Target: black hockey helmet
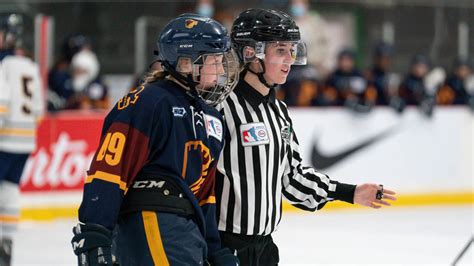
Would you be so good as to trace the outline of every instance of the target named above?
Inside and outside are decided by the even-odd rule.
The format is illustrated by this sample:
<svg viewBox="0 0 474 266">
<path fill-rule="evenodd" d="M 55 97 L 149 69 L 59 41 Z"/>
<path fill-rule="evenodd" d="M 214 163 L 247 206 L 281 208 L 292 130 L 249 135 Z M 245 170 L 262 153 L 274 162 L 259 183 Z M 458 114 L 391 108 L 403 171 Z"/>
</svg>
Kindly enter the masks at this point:
<svg viewBox="0 0 474 266">
<path fill-rule="evenodd" d="M 429 58 L 423 54 L 417 54 L 413 56 L 410 63 L 411 66 L 419 64 L 421 64 L 426 65 L 429 69 L 431 66 L 431 62 Z"/>
<path fill-rule="evenodd" d="M 459 56 L 455 58 L 453 62 L 453 69 L 455 69 L 459 68 L 463 66 L 465 66 L 469 68 L 473 68 L 472 63 L 467 56 Z"/>
<path fill-rule="evenodd" d="M 338 53 L 338 60 L 341 60 L 343 58 L 349 58 L 353 60 L 355 60 L 356 56 L 356 54 L 354 50 L 349 48 L 346 48 L 342 50 Z"/>
<path fill-rule="evenodd" d="M 67 61 L 70 62 L 76 53 L 77 53 L 83 49 L 83 48 L 91 45 L 90 39 L 86 36 L 82 34 L 76 33 L 78 34 L 72 34 L 68 36 L 64 39 L 62 43 L 61 50 L 62 54 Z"/>
<path fill-rule="evenodd" d="M 2 15 L 0 17 L 0 32 L 3 32 L 3 39 L 4 47 L 0 47 L 0 49 L 11 49 L 18 46 L 21 46 L 21 37 L 23 30 L 23 19 L 22 15 L 13 13 L 12 14 Z"/>
<path fill-rule="evenodd" d="M 382 41 L 376 44 L 374 51 L 374 57 L 392 57 L 394 54 L 394 48 L 392 44 Z"/>
<path fill-rule="evenodd" d="M 298 64 L 302 65 L 306 64 L 306 48 L 301 39 L 299 28 L 291 17 L 285 13 L 281 11 L 266 9 L 248 9 L 240 14 L 236 19 L 233 24 L 231 32 L 231 37 L 232 45 L 238 56 L 241 64 L 245 64 L 258 58 L 263 60 L 265 53 L 265 43 L 270 42 L 291 42 L 295 43 L 294 64 Z M 248 48 L 254 49 L 254 54 L 250 54 L 245 50 Z"/>
</svg>

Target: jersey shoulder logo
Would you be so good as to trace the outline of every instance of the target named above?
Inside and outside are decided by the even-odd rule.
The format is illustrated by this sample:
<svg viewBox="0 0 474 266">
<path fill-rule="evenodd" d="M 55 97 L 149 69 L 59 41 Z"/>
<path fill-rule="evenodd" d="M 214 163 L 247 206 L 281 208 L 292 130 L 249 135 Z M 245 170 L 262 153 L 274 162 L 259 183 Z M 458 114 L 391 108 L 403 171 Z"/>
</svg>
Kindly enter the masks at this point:
<svg viewBox="0 0 474 266">
<path fill-rule="evenodd" d="M 184 107 L 172 107 L 172 112 L 175 117 L 184 117 L 186 115 L 186 111 Z"/>
<path fill-rule="evenodd" d="M 136 89 L 130 92 L 125 96 L 118 101 L 117 104 L 117 108 L 118 110 L 122 110 L 126 108 L 131 104 L 135 104 L 139 98 L 140 93 L 146 88 L 142 85 L 143 86 L 140 86 Z"/>
<path fill-rule="evenodd" d="M 269 142 L 269 138 L 267 129 L 264 123 L 260 122 L 256 123 L 243 124 L 240 126 L 241 140 L 243 146 L 252 146 L 268 144 Z"/>
<path fill-rule="evenodd" d="M 223 129 L 222 122 L 217 118 L 213 116 L 205 114 L 206 127 L 207 135 L 215 138 L 220 141 L 222 141 L 223 135 Z"/>
</svg>

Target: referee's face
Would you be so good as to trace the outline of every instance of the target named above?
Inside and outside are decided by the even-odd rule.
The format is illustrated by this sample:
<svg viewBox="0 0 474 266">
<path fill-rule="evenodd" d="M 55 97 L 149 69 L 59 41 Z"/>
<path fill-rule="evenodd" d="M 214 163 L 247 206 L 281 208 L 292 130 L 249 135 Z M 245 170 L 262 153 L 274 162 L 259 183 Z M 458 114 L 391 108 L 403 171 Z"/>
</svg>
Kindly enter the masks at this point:
<svg viewBox="0 0 474 266">
<path fill-rule="evenodd" d="M 292 43 L 286 42 L 276 42 L 271 44 L 267 46 L 265 53 L 265 58 L 264 62 L 265 66 L 265 77 L 268 82 L 274 84 L 283 84 L 285 83 L 290 70 L 291 66 L 294 62 L 294 57 L 292 56 L 294 47 Z"/>
</svg>

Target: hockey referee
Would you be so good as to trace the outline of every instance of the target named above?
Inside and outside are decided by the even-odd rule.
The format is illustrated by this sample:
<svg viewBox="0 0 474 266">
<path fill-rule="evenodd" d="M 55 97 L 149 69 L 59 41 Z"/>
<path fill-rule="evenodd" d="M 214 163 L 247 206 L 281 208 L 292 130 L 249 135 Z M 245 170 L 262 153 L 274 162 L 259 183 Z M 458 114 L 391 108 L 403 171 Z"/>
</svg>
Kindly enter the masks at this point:
<svg viewBox="0 0 474 266">
<path fill-rule="evenodd" d="M 238 16 L 233 25 L 231 35 L 232 45 L 238 56 L 242 67 L 241 77 L 235 89 L 230 95 L 218 108 L 225 117 L 225 146 L 219 160 L 216 187 L 218 226 L 224 246 L 235 249 L 242 265 L 277 265 L 279 261 L 278 248 L 273 242 L 271 235 L 276 229 L 281 219 L 282 211 L 282 195 L 295 206 L 304 210 L 313 211 L 320 209 L 329 201 L 339 200 L 379 209 L 383 205 L 390 205 L 386 200 L 395 200 L 394 193 L 380 185 L 372 184 L 353 185 L 337 182 L 311 168 L 303 166 L 296 135 L 285 104 L 275 99 L 274 87 L 285 82 L 292 64 L 306 64 L 306 51 L 304 43 L 300 39 L 299 29 L 292 18 L 280 11 L 257 9 L 249 9 Z"/>
</svg>

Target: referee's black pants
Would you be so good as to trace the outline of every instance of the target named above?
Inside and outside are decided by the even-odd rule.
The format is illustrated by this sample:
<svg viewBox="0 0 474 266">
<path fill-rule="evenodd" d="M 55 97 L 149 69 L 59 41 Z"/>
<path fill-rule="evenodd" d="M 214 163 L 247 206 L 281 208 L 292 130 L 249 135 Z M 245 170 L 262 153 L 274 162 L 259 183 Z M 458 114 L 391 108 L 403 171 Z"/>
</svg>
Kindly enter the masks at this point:
<svg viewBox="0 0 474 266">
<path fill-rule="evenodd" d="M 255 235 L 246 235 L 229 233 L 220 231 L 222 245 L 231 249 L 237 250 L 237 255 L 240 261 L 240 265 L 245 266 L 271 266 L 278 265 L 279 259 L 279 253 L 278 248 L 270 235 L 263 236 Z"/>
</svg>

